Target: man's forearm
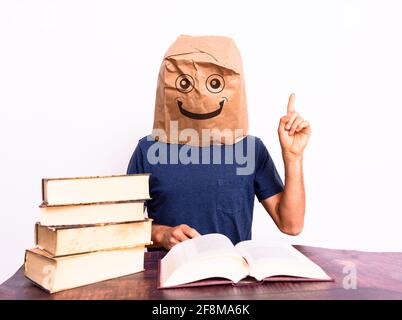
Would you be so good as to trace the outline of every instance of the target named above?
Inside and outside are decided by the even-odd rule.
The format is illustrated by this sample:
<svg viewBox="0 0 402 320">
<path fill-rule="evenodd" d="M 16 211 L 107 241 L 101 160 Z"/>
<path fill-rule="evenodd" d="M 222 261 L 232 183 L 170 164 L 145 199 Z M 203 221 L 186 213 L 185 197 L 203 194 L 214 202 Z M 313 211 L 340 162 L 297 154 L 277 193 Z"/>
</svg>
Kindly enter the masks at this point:
<svg viewBox="0 0 402 320">
<path fill-rule="evenodd" d="M 305 193 L 303 173 L 303 156 L 288 156 L 284 155 L 285 175 L 285 185 L 284 190 L 278 209 L 279 211 L 280 223 L 285 233 L 292 234 L 299 234 L 303 228 L 305 209 Z"/>
</svg>

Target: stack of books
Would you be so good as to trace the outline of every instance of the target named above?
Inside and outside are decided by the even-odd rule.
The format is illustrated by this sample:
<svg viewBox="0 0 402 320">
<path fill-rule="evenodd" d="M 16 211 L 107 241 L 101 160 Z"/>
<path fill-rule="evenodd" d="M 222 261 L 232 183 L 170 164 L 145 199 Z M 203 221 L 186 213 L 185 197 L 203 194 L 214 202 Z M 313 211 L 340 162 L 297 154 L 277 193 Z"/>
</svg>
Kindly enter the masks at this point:
<svg viewBox="0 0 402 320">
<path fill-rule="evenodd" d="M 40 207 L 40 222 L 36 223 L 35 230 L 35 240 L 37 247 L 25 251 L 25 276 L 37 285 L 51 293 L 89 284 L 142 271 L 144 270 L 144 252 L 145 246 L 151 244 L 151 226 L 152 220 L 144 217 L 144 202 L 149 198 L 149 174 L 126 175 L 51 179 L 42 179 L 42 203 Z"/>
</svg>

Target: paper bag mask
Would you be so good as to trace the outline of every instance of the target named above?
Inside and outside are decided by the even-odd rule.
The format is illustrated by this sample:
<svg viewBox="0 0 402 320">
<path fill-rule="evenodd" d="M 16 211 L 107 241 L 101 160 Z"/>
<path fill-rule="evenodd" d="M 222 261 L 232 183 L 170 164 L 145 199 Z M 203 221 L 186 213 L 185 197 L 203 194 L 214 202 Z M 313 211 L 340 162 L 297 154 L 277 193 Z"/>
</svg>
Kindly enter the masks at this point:
<svg viewBox="0 0 402 320">
<path fill-rule="evenodd" d="M 215 36 L 188 36 L 182 35 L 171 45 L 164 57 L 159 74 L 157 88 L 153 131 L 152 135 L 154 139 L 164 142 L 205 146 L 211 144 L 232 144 L 246 136 L 248 129 L 248 120 L 246 98 L 241 56 L 233 40 L 227 37 Z"/>
</svg>

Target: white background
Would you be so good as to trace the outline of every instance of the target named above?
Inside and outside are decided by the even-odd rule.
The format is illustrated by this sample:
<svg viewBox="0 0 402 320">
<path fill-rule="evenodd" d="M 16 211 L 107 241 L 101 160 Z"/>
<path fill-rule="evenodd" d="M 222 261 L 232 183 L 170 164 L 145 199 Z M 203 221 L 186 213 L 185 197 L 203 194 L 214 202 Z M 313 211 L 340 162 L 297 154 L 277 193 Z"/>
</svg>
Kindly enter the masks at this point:
<svg viewBox="0 0 402 320">
<path fill-rule="evenodd" d="M 296 92 L 296 109 L 312 123 L 313 134 L 305 154 L 305 178 L 308 200 L 304 232 L 298 237 L 282 236 L 256 201 L 254 238 L 277 238 L 296 243 L 327 247 L 382 251 L 402 251 L 401 165 L 402 77 L 402 3 L 398 1 L 193 1 L 4 1 L 0 3 L 0 123 L 1 154 L 0 179 L 0 231 L 1 255 L 0 282 L 9 277 L 23 262 L 24 249 L 33 246 L 33 229 L 41 199 L 41 178 L 88 175 L 103 175 L 125 173 L 129 159 L 138 139 L 150 133 L 152 126 L 157 75 L 164 52 L 179 34 L 203 35 L 208 34 L 225 35 L 234 38 L 243 56 L 249 107 L 251 133 L 263 139 L 283 177 L 283 168 L 276 128 L 280 116 L 285 113 L 288 93 Z"/>
</svg>

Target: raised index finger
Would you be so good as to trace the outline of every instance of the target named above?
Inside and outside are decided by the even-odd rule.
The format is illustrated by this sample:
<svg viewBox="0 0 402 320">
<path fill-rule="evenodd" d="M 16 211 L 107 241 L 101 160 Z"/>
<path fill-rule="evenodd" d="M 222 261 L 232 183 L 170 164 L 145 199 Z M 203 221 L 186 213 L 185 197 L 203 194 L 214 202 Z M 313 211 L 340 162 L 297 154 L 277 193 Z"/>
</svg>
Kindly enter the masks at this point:
<svg viewBox="0 0 402 320">
<path fill-rule="evenodd" d="M 288 114 L 294 111 L 295 107 L 294 108 L 295 102 L 295 95 L 293 92 L 289 97 L 287 108 L 287 114 Z"/>
</svg>

